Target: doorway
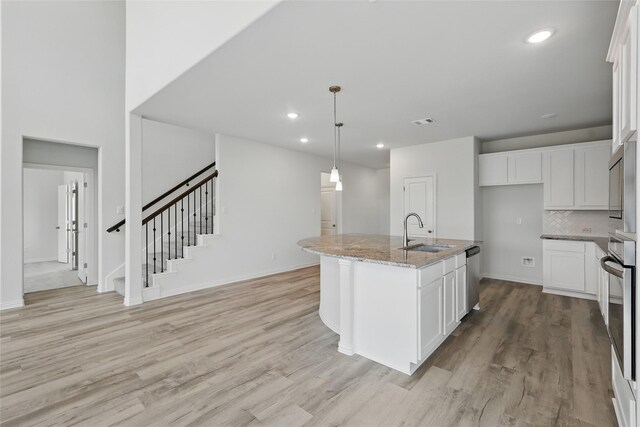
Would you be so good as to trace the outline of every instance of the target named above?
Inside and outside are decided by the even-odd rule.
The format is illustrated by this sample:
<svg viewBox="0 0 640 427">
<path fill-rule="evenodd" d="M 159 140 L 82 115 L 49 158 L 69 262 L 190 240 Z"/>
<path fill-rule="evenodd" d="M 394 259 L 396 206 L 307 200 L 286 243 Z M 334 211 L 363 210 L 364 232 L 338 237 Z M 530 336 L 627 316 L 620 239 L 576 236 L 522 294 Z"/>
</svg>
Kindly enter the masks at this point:
<svg viewBox="0 0 640 427">
<path fill-rule="evenodd" d="M 404 202 L 404 213 L 403 218 L 409 213 L 414 212 L 418 214 L 423 222 L 423 228 L 419 228 L 417 219 L 414 217 L 409 218 L 407 225 L 407 233 L 411 236 L 435 238 L 437 236 L 436 223 L 436 215 L 435 176 L 419 176 L 417 177 L 407 177 L 403 178 Z"/>
<path fill-rule="evenodd" d="M 329 236 L 339 234 L 341 233 L 341 217 L 340 213 L 341 202 L 340 193 L 335 191 L 335 183 L 330 182 L 330 174 L 325 172 L 321 172 L 321 201 L 320 224 L 320 236 Z"/>
<path fill-rule="evenodd" d="M 93 229 L 95 225 L 93 203 L 93 169 L 52 166 L 36 164 L 25 164 L 23 170 L 23 240 L 24 244 L 23 271 L 24 277 L 23 294 L 78 285 L 88 284 L 92 266 L 89 260 L 93 258 L 94 246 Z"/>
</svg>

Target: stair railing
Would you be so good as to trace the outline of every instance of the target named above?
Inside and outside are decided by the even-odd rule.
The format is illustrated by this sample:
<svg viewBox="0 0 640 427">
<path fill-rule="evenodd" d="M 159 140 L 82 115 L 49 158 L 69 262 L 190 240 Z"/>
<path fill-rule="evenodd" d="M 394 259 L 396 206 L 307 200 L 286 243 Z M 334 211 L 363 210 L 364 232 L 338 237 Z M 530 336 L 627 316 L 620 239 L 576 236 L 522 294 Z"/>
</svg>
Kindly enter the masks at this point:
<svg viewBox="0 0 640 427">
<path fill-rule="evenodd" d="M 217 169 L 213 174 L 194 185 L 186 192 L 179 195 L 143 219 L 142 223 L 145 243 L 145 287 L 149 287 L 150 262 L 148 250 L 152 249 L 153 275 L 158 272 L 156 247 L 159 239 L 160 253 L 160 273 L 164 273 L 165 233 L 167 242 L 167 260 L 184 258 L 184 247 L 197 245 L 197 234 L 213 234 L 214 230 L 215 200 L 215 179 L 218 175 Z M 171 245 L 174 249 L 172 259 Z M 150 227 L 152 235 L 149 235 Z"/>
<path fill-rule="evenodd" d="M 142 210 L 143 212 L 156 204 L 160 201 L 166 198 L 177 190 L 184 186 L 189 186 L 191 181 L 203 174 L 209 170 L 215 167 L 216 163 L 217 162 L 213 162 L 200 170 L 165 192 L 143 206 Z M 114 231 L 119 232 L 121 227 L 126 223 L 124 219 L 105 230 L 109 233 Z"/>
</svg>

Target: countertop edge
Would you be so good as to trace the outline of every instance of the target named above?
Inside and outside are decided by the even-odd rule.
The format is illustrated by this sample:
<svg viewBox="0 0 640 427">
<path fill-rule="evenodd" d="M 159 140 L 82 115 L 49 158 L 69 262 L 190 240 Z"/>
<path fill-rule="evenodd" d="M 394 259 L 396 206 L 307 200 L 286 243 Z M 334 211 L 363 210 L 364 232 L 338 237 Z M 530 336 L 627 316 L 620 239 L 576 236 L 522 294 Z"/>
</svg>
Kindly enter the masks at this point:
<svg viewBox="0 0 640 427">
<path fill-rule="evenodd" d="M 600 249 L 606 253 L 608 252 L 608 236 L 595 236 L 573 235 L 562 235 L 542 234 L 540 237 L 541 240 L 559 240 L 585 242 L 592 242 L 596 244 Z"/>
</svg>

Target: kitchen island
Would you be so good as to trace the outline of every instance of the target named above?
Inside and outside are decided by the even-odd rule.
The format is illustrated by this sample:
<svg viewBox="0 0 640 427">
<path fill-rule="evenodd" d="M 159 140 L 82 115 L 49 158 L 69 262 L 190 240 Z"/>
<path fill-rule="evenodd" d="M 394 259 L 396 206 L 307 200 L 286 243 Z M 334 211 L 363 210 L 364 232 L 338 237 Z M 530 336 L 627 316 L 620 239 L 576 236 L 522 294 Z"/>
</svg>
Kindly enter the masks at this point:
<svg viewBox="0 0 640 427">
<path fill-rule="evenodd" d="M 340 335 L 338 351 L 348 355 L 358 354 L 382 364 L 410 375 L 415 371 L 458 325 L 467 312 L 466 271 L 466 250 L 476 245 L 475 241 L 425 238 L 412 239 L 409 251 L 402 248 L 403 238 L 395 236 L 359 234 L 345 234 L 304 239 L 297 243 L 304 250 L 321 256 L 320 319 L 332 330 Z"/>
</svg>

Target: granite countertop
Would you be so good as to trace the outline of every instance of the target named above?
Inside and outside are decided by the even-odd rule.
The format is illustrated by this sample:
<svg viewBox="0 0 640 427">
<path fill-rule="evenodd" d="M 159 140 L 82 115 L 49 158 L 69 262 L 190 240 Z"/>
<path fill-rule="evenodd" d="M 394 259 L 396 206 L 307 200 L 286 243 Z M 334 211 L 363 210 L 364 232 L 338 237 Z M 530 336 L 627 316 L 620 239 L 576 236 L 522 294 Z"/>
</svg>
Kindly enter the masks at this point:
<svg viewBox="0 0 640 427">
<path fill-rule="evenodd" d="M 608 252 L 608 237 L 600 236 L 571 235 L 554 235 L 544 234 L 540 236 L 541 239 L 554 240 L 560 240 L 583 241 L 594 242 L 598 247 L 606 253 Z"/>
<path fill-rule="evenodd" d="M 467 249 L 480 243 L 475 241 L 432 238 L 412 238 L 410 244 L 447 245 L 453 247 L 436 253 L 402 250 L 402 237 L 397 236 L 362 234 L 343 234 L 331 236 L 314 237 L 301 240 L 297 244 L 305 251 L 316 254 L 352 260 L 410 268 L 421 268 L 464 252 Z"/>
</svg>

